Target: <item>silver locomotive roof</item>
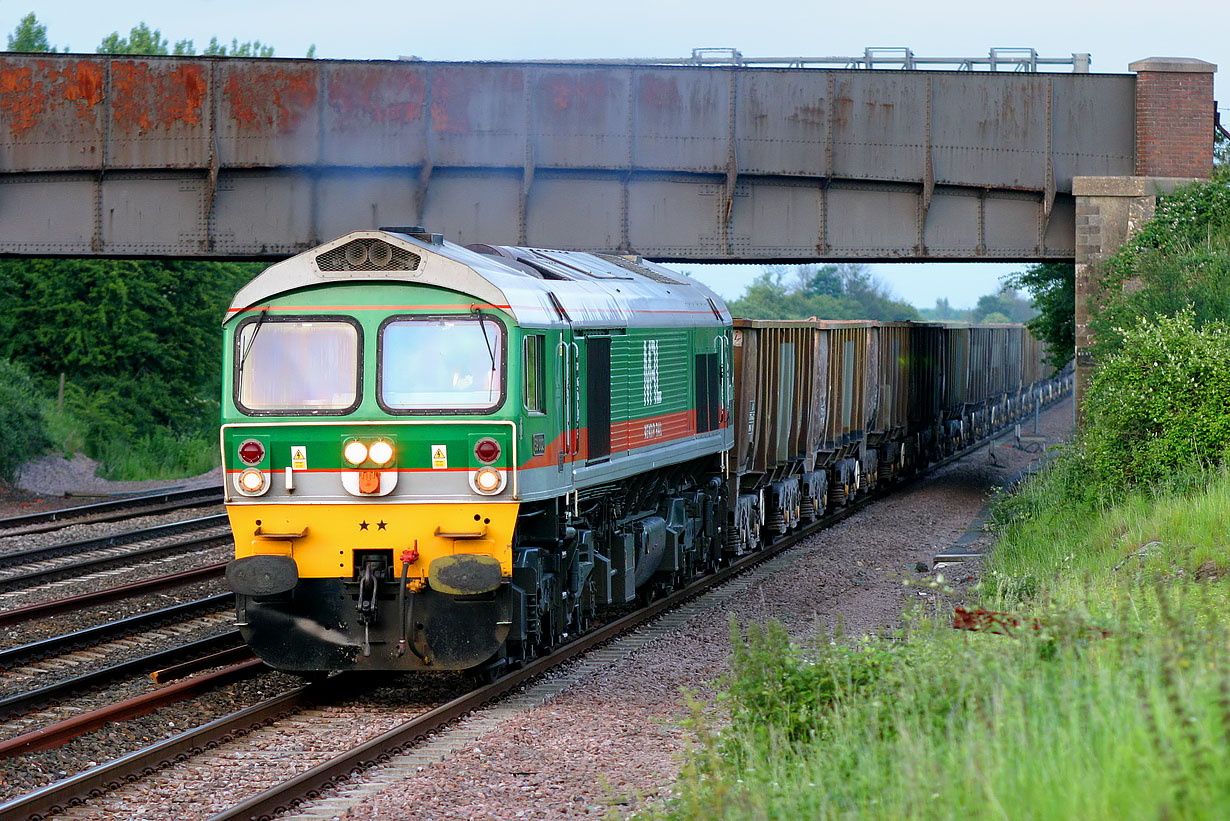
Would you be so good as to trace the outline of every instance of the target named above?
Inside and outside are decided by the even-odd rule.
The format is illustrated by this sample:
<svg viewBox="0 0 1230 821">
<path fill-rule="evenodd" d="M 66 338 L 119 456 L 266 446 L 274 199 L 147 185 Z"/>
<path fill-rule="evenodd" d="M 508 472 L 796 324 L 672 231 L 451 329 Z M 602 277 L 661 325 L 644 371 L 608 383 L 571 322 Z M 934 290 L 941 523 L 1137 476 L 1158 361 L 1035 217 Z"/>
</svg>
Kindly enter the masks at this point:
<svg viewBox="0 0 1230 821">
<path fill-rule="evenodd" d="M 265 301 L 294 290 L 337 283 L 389 281 L 424 284 L 455 291 L 475 300 L 475 307 L 495 307 L 510 312 L 523 327 L 611 328 L 727 325 L 732 320 L 723 300 L 703 284 L 656 264 L 633 257 L 508 246 L 460 246 L 433 235 L 384 230 L 355 231 L 271 266 L 237 292 L 224 322 L 239 314 L 261 310 Z"/>
</svg>

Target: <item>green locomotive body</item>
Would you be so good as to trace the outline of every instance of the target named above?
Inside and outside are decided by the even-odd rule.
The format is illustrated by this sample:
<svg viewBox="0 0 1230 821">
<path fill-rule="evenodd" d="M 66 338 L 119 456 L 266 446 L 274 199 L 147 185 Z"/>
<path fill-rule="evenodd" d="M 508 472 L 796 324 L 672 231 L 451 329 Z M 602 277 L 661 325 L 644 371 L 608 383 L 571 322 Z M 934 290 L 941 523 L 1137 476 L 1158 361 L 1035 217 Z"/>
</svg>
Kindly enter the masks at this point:
<svg viewBox="0 0 1230 821">
<path fill-rule="evenodd" d="M 480 246 L 469 250 L 411 229 L 356 232 L 271 267 L 236 295 L 224 325 L 226 355 L 221 440 L 228 509 L 237 553 L 226 574 L 237 595 L 238 624 L 247 642 L 274 668 L 297 671 L 459 669 L 522 662 L 584 628 L 600 606 L 623 604 L 678 583 L 720 559 L 726 521 L 722 461 L 731 444 L 730 318 L 719 298 L 694 282 L 639 260 L 555 251 Z"/>
</svg>

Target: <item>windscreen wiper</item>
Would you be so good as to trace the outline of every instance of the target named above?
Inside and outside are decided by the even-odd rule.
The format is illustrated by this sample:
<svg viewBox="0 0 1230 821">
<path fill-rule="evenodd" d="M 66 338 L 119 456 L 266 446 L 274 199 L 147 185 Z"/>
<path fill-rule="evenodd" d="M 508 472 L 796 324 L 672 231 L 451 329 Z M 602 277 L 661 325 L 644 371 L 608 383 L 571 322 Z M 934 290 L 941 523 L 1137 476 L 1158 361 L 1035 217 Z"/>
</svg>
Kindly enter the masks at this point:
<svg viewBox="0 0 1230 821">
<path fill-rule="evenodd" d="M 480 325 L 490 358 L 492 372 L 497 371 L 497 366 L 496 359 L 492 345 L 485 328 L 485 318 L 481 311 L 474 309 L 474 313 L 476 316 Z"/>
<path fill-rule="evenodd" d="M 240 359 L 239 368 L 241 372 L 254 345 L 255 340 L 264 321 L 268 313 L 268 308 L 262 310 L 259 317 L 256 322 L 252 335 Z"/>
</svg>

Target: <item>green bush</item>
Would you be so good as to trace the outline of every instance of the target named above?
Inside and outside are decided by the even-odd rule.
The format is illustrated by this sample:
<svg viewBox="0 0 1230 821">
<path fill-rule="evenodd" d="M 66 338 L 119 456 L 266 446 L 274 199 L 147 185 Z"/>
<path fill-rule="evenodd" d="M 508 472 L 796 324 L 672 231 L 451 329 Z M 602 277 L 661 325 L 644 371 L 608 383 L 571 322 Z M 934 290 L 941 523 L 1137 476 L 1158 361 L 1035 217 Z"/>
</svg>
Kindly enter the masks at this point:
<svg viewBox="0 0 1230 821">
<path fill-rule="evenodd" d="M 1094 354 L 1099 361 L 1127 345 L 1125 334 L 1143 318 L 1174 315 L 1184 310 L 1191 311 L 1196 328 L 1210 322 L 1230 320 L 1230 179 L 1218 178 L 1208 183 L 1189 186 L 1160 200 L 1153 218 L 1108 261 L 1101 272 L 1103 295 L 1092 312 L 1090 324 L 1095 339 Z"/>
<path fill-rule="evenodd" d="M 14 480 L 18 469 L 24 462 L 46 450 L 51 445 L 39 395 L 34 382 L 24 368 L 6 359 L 0 359 L 0 478 L 10 482 Z"/>
<path fill-rule="evenodd" d="M 1174 317 L 1159 316 L 1149 320 L 1142 319 L 1122 332 L 1122 349 L 1099 364 L 1087 393 L 1083 410 L 1087 419 L 1079 440 L 1095 482 L 1112 489 L 1157 484 L 1174 474 L 1222 461 L 1230 441 L 1230 327 L 1221 322 L 1211 322 L 1198 329 L 1193 311 L 1181 310 Z"/>
</svg>

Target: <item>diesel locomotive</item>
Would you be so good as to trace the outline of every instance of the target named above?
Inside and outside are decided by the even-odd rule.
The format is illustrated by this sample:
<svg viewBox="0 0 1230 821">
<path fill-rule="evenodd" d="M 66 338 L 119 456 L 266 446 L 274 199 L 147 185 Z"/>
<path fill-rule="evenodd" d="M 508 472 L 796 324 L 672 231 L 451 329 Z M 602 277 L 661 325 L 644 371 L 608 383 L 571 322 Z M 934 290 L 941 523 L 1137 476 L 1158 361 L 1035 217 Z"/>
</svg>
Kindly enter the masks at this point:
<svg viewBox="0 0 1230 821">
<path fill-rule="evenodd" d="M 242 636 L 273 668 L 309 673 L 333 670 L 498 670 L 533 657 L 586 628 L 600 609 L 648 599 L 976 438 L 1053 398 L 1065 383 L 1042 375 L 1040 346 L 1019 326 L 949 327 L 917 323 L 733 321 L 722 300 L 701 284 L 641 258 L 517 247 L 453 244 L 415 227 L 355 232 L 271 266 L 237 293 L 224 321 L 225 372 L 220 440 L 235 559 L 227 567 Z"/>
</svg>

